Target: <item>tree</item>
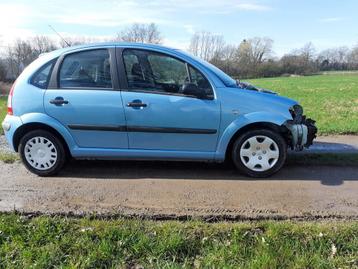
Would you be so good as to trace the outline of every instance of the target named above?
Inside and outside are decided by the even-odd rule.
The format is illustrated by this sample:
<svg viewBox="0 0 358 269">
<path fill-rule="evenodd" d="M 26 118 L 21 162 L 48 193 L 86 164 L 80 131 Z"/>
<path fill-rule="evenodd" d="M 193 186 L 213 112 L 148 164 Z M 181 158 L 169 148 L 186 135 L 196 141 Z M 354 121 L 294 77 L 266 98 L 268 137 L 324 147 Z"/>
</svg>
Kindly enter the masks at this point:
<svg viewBox="0 0 358 269">
<path fill-rule="evenodd" d="M 327 49 L 319 53 L 317 60 L 320 65 L 321 70 L 346 70 L 348 67 L 348 58 L 349 49 L 346 47 L 337 47 L 339 48 L 335 48 Z"/>
<path fill-rule="evenodd" d="M 60 40 L 60 47 L 63 48 L 70 46 L 75 46 L 85 44 L 94 43 L 104 41 L 101 39 L 92 37 L 80 36 L 72 37 L 68 36 L 64 36 L 63 39 Z"/>
<path fill-rule="evenodd" d="M 211 62 L 222 70 L 226 73 L 227 73 L 234 76 L 238 74 L 239 70 L 237 58 L 238 45 L 232 45 L 228 44 L 223 47 L 220 53 L 220 59 L 214 59 L 216 60 Z"/>
<path fill-rule="evenodd" d="M 53 40 L 48 37 L 44 36 L 36 36 L 31 39 L 30 40 L 31 46 L 33 49 L 35 54 L 40 55 L 44 53 L 52 51 L 56 49 L 57 49 L 57 47 L 54 42 Z"/>
<path fill-rule="evenodd" d="M 13 46 L 9 46 L 7 50 L 7 60 L 9 68 L 10 76 L 15 77 L 15 78 L 21 73 L 23 69 L 35 59 L 36 59 L 38 55 L 35 52 L 28 41 L 18 39 L 14 42 Z"/>
<path fill-rule="evenodd" d="M 148 24 L 142 24 L 136 23 L 117 34 L 117 36 L 116 40 L 119 41 L 130 42 L 145 43 L 160 44 L 162 43 L 162 39 L 161 34 L 156 24 L 152 23 Z"/>
<path fill-rule="evenodd" d="M 266 37 L 261 38 L 259 37 L 255 37 L 247 40 L 245 39 L 240 43 L 237 54 L 238 62 L 240 77 L 254 77 L 259 76 L 259 66 L 269 59 L 272 53 L 272 47 L 273 41 Z"/>
<path fill-rule="evenodd" d="M 348 67 L 349 69 L 353 69 L 357 70 L 358 68 L 358 45 L 356 45 L 349 53 L 347 57 Z"/>
<path fill-rule="evenodd" d="M 218 35 L 203 31 L 201 32 L 197 32 L 192 36 L 188 50 L 194 55 L 199 57 L 207 61 L 211 61 L 213 62 L 221 60 L 223 50 L 225 46 L 225 43 L 222 35 Z"/>
<path fill-rule="evenodd" d="M 2 59 L 0 59 L 0 81 L 5 81 L 6 79 L 7 72 L 6 71 L 6 65 L 4 60 Z"/>
<path fill-rule="evenodd" d="M 260 64 L 266 60 L 271 56 L 272 52 L 272 50 L 273 40 L 269 38 L 265 37 L 261 38 L 259 37 L 256 37 L 249 39 L 248 42 L 250 45 L 250 61 L 253 65 L 258 66 L 256 65 Z"/>
</svg>

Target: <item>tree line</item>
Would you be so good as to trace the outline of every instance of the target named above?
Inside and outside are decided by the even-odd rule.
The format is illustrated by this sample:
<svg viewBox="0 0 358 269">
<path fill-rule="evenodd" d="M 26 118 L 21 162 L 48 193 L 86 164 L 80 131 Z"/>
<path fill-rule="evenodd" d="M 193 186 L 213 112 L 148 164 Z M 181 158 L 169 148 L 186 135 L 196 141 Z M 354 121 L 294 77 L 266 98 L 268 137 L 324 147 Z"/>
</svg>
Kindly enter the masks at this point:
<svg viewBox="0 0 358 269">
<path fill-rule="evenodd" d="M 301 48 L 295 49 L 281 57 L 275 57 L 273 50 L 273 40 L 266 37 L 257 37 L 245 39 L 239 44 L 227 44 L 222 35 L 216 35 L 209 32 L 198 32 L 192 36 L 189 48 L 189 52 L 205 60 L 210 62 L 232 76 L 240 78 L 272 77 L 286 75 L 308 75 L 317 73 L 323 71 L 331 71 L 354 70 L 358 70 L 358 45 L 351 49 L 344 47 L 332 48 L 317 52 L 312 43 L 308 43 Z"/>
<path fill-rule="evenodd" d="M 291 52 L 279 57 L 275 56 L 273 49 L 273 40 L 267 37 L 255 37 L 242 40 L 239 44 L 230 44 L 226 43 L 223 36 L 204 31 L 194 33 L 191 38 L 187 50 L 194 55 L 199 57 L 211 63 L 236 78 L 241 78 L 272 77 L 286 75 L 309 75 L 324 71 L 358 70 L 358 45 L 352 48 L 344 47 L 340 47 L 328 49 L 321 51 L 316 51 L 312 43 L 308 43 L 301 48 L 292 50 Z M 0 58 L 0 81 L 15 79 L 22 71 L 25 67 L 42 54 L 62 47 L 102 41 L 112 41 L 135 42 L 161 44 L 163 43 L 163 37 L 156 24 L 152 23 L 148 24 L 140 24 L 136 23 L 118 33 L 112 38 L 105 40 L 99 40 L 95 38 L 73 37 L 65 37 L 59 41 L 47 36 L 37 36 L 27 39 L 18 39 L 12 44 L 6 47 Z"/>
</svg>

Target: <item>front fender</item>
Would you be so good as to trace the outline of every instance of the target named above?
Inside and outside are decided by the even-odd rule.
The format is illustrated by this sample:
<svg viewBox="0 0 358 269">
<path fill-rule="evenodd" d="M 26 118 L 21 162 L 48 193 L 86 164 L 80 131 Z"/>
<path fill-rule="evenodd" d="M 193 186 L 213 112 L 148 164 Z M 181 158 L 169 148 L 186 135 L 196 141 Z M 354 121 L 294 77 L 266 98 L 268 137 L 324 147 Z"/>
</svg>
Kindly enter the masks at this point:
<svg viewBox="0 0 358 269">
<path fill-rule="evenodd" d="M 260 111 L 241 115 L 229 124 L 221 133 L 218 143 L 217 150 L 215 155 L 215 159 L 219 161 L 223 161 L 225 159 L 226 151 L 232 137 L 242 128 L 250 124 L 257 123 L 269 123 L 274 124 L 280 126 L 284 124 L 289 119 L 283 115 L 274 113 Z"/>
<path fill-rule="evenodd" d="M 71 152 L 78 147 L 75 141 L 70 133 L 60 122 L 53 118 L 45 114 L 41 113 L 29 113 L 20 117 L 23 124 L 37 123 L 41 123 L 49 126 L 55 129 L 63 138 L 67 144 L 69 149 Z"/>
</svg>

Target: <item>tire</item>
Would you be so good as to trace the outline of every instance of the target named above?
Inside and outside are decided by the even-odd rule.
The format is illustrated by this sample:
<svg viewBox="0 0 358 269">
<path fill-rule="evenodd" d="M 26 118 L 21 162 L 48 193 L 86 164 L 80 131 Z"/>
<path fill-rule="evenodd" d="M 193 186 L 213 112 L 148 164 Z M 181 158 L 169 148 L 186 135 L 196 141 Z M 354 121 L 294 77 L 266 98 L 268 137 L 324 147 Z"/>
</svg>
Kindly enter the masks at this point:
<svg viewBox="0 0 358 269">
<path fill-rule="evenodd" d="M 35 130 L 29 132 L 22 137 L 20 141 L 19 148 L 19 153 L 22 161 L 26 168 L 31 172 L 39 176 L 45 177 L 54 175 L 58 173 L 64 165 L 66 161 L 66 152 L 64 146 L 58 137 L 47 131 L 43 130 Z"/>
<path fill-rule="evenodd" d="M 257 129 L 255 130 L 248 131 L 238 137 L 233 146 L 232 155 L 232 159 L 237 169 L 246 175 L 258 178 L 268 177 L 278 172 L 285 163 L 287 155 L 287 145 L 283 137 L 279 133 L 265 129 Z"/>
</svg>

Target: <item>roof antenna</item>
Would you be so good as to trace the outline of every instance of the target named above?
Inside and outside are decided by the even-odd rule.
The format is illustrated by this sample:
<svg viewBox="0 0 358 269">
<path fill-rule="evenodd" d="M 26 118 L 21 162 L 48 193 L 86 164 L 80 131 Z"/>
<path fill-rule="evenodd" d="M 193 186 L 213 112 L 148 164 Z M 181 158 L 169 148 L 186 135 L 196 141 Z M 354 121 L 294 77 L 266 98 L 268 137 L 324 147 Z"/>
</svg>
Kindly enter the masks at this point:
<svg viewBox="0 0 358 269">
<path fill-rule="evenodd" d="M 63 41 L 69 48 L 70 46 L 70 44 L 56 31 L 51 25 L 47 25 L 63 40 Z"/>
</svg>

